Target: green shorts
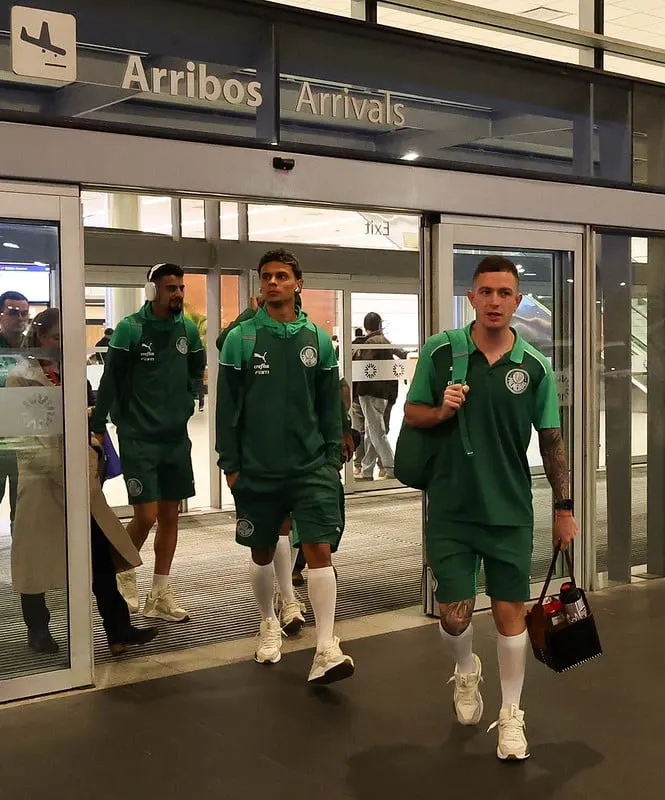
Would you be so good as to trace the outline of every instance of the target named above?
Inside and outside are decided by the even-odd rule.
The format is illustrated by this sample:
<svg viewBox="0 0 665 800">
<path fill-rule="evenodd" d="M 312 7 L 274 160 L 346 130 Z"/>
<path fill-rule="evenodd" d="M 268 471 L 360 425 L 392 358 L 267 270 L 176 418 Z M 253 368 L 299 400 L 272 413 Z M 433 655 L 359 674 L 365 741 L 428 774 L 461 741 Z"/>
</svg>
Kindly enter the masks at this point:
<svg viewBox="0 0 665 800">
<path fill-rule="evenodd" d="M 331 465 L 325 465 L 308 474 L 294 479 L 284 480 L 274 480 L 242 475 L 242 470 L 232 490 L 236 508 L 236 540 L 239 544 L 256 549 L 270 549 L 276 546 L 282 521 L 290 514 L 297 526 L 299 542 L 305 544 L 329 543 L 333 552 L 338 545 L 342 530 L 339 496 L 341 483 L 337 471 Z"/>
<path fill-rule="evenodd" d="M 533 543 L 533 527 L 516 527 L 494 526 L 456 521 L 428 519 L 426 530 L 426 550 L 427 560 L 435 579 L 435 596 L 439 603 L 459 602 L 476 596 L 478 576 L 482 560 L 486 577 L 486 594 L 496 600 L 511 602 L 524 602 L 530 599 L 530 578 Z"/>
<path fill-rule="evenodd" d="M 339 498 L 340 528 L 340 532 L 336 542 L 331 545 L 332 552 L 336 552 L 345 528 L 345 496 L 344 487 L 340 479 L 339 484 Z M 291 542 L 293 547 L 300 547 L 302 543 L 298 529 L 297 523 L 291 516 Z"/>
<path fill-rule="evenodd" d="M 120 439 L 119 454 L 130 504 L 135 505 L 159 501 L 178 501 L 194 496 L 195 492 L 193 471 L 191 457 L 191 441 L 187 437 L 173 442 L 153 442 L 131 439 Z"/>
</svg>

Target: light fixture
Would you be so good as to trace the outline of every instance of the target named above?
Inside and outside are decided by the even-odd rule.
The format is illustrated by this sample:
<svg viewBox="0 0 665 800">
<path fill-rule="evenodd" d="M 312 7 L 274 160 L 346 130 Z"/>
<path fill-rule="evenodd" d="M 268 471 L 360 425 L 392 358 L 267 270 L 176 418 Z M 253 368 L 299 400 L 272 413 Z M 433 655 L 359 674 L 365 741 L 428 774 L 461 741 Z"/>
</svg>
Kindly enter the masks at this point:
<svg viewBox="0 0 665 800">
<path fill-rule="evenodd" d="M 624 287 L 626 286 L 626 282 L 620 282 L 619 286 Z"/>
<path fill-rule="evenodd" d="M 524 277 L 536 277 L 537 275 L 537 273 L 530 272 L 532 273 L 524 273 Z"/>
<path fill-rule="evenodd" d="M 14 249 L 20 249 L 20 247 L 18 244 L 11 242 L 3 242 L 3 246 L 7 248 Z"/>
<path fill-rule="evenodd" d="M 401 158 L 401 160 L 409 161 L 413 161 L 417 160 L 420 156 L 419 152 L 413 151 L 407 151 Z"/>
<path fill-rule="evenodd" d="M 35 266 L 44 267 L 48 267 L 49 265 L 45 262 L 38 261 L 34 261 L 33 263 Z"/>
<path fill-rule="evenodd" d="M 574 280 L 573 278 L 569 278 L 568 277 L 567 282 L 572 284 L 573 282 L 574 284 Z"/>
</svg>

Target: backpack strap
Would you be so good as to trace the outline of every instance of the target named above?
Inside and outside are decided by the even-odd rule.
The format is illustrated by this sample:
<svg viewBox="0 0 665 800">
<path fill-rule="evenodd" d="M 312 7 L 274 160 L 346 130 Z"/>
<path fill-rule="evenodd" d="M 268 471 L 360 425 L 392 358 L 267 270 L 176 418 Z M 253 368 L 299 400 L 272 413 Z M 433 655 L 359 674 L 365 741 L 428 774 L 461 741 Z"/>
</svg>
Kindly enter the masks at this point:
<svg viewBox="0 0 665 800">
<path fill-rule="evenodd" d="M 252 318 L 247 320 L 242 321 L 237 325 L 240 329 L 242 351 L 241 360 L 242 367 L 246 367 L 250 363 L 255 349 L 256 341 L 256 327 Z"/>
<path fill-rule="evenodd" d="M 468 368 L 469 352 L 467 335 L 465 329 L 453 329 L 445 331 L 451 345 L 452 361 L 452 374 L 449 384 L 465 384 Z M 464 405 L 457 412 L 462 443 L 467 456 L 473 456 L 474 452 L 468 429 Z"/>
</svg>

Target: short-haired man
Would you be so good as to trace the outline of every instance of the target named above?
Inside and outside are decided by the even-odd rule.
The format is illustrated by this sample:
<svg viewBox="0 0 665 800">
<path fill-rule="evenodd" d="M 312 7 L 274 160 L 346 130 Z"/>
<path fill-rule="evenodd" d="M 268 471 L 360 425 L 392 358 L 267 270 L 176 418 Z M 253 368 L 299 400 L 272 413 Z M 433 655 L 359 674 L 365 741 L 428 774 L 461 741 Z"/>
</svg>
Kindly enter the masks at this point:
<svg viewBox="0 0 665 800">
<path fill-rule="evenodd" d="M 15 291 L 6 291 L 0 295 L 0 388 L 5 388 L 8 374 L 21 359 L 20 349 L 25 345 L 25 335 L 29 320 L 29 301 L 23 294 Z M 12 526 L 15 516 L 18 486 L 18 472 L 16 452 L 7 445 L 9 440 L 0 439 L 0 503 L 4 498 L 7 482 L 9 483 L 10 514 L 10 526 Z"/>
<path fill-rule="evenodd" d="M 282 632 L 273 604 L 275 574 L 273 561 L 281 527 L 289 514 L 295 522 L 308 566 L 308 594 L 316 620 L 317 648 L 308 681 L 325 684 L 352 676 L 354 661 L 343 653 L 334 632 L 337 586 L 330 555 L 337 547 L 342 530 L 339 504 L 342 433 L 338 368 L 330 335 L 309 321 L 306 314 L 295 305 L 303 284 L 301 267 L 294 255 L 281 249 L 264 254 L 258 268 L 264 305 L 254 315 L 229 332 L 220 355 L 217 407 L 217 452 L 235 501 L 237 518 L 236 542 L 251 548 L 250 579 L 262 619 L 255 658 L 258 663 L 277 663 L 281 658 Z"/>
<path fill-rule="evenodd" d="M 478 265 L 468 297 L 476 313 L 476 320 L 465 329 L 468 351 L 468 371 L 464 385 L 450 382 L 453 361 L 451 344 L 445 332 L 429 339 L 421 352 L 405 410 L 406 423 L 419 428 L 441 427 L 442 446 L 428 487 L 427 558 L 435 578 L 440 614 L 440 633 L 455 658 L 454 705 L 459 723 L 473 726 L 481 720 L 483 703 L 479 688 L 482 677 L 482 664 L 472 649 L 472 618 L 480 560 L 484 560 L 487 588 L 498 633 L 497 649 L 502 696 L 497 754 L 500 759 L 519 760 L 529 757 L 524 720 L 520 704 L 528 642 L 524 603 L 530 598 L 530 572 L 533 537 L 533 515 L 531 483 L 527 452 L 533 425 L 538 431 L 545 472 L 553 490 L 555 503 L 554 542 L 566 549 L 577 533 L 569 493 L 569 471 L 560 429 L 558 402 L 552 368 L 545 357 L 521 338 L 509 324 L 521 301 L 516 265 L 501 256 L 489 256 Z M 470 441 L 466 443 L 459 416 L 461 408 Z"/>
<path fill-rule="evenodd" d="M 149 272 L 146 293 L 147 301 L 142 309 L 118 322 L 110 342 L 105 367 L 91 421 L 91 430 L 103 438 L 109 412 L 118 432 L 121 462 L 129 499 L 134 512 L 128 531 L 139 551 L 156 521 L 154 578 L 143 611 L 144 616 L 178 622 L 189 620 L 188 612 L 177 605 L 169 584 L 169 575 L 177 543 L 180 500 L 194 496 L 195 490 L 187 423 L 192 415 L 206 363 L 205 351 L 196 326 L 183 315 L 184 273 L 181 267 L 168 263 L 154 266 Z M 119 586 L 132 612 L 138 611 L 139 601 L 134 570 L 119 575 Z"/>
</svg>

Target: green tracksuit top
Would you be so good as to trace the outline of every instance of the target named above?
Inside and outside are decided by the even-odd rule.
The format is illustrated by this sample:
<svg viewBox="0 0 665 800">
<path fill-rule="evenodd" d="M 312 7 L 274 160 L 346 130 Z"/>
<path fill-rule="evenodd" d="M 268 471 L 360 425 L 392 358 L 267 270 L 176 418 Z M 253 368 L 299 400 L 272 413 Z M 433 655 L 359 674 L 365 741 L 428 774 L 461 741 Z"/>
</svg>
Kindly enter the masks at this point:
<svg viewBox="0 0 665 800">
<path fill-rule="evenodd" d="M 197 329 L 193 322 L 180 314 L 162 320 L 154 317 L 149 301 L 137 312 L 125 318 L 118 324 L 110 341 L 108 355 L 98 394 L 97 404 L 91 417 L 91 430 L 96 433 L 104 433 L 109 412 L 121 438 L 154 441 L 173 441 L 187 436 L 187 423 L 193 413 L 195 401 L 206 364 L 205 351 Z"/>
<path fill-rule="evenodd" d="M 254 318 L 256 311 L 251 308 L 247 308 L 232 322 L 225 328 L 221 330 L 216 340 L 216 346 L 221 355 L 224 343 L 229 333 L 242 322 Z M 341 391 L 340 394 L 340 411 L 342 423 L 343 433 L 351 433 L 351 422 L 344 399 Z M 300 297 L 296 297 L 296 309 L 299 313 L 301 309 Z M 342 378 L 340 385 L 344 382 Z"/>
<path fill-rule="evenodd" d="M 306 314 L 300 310 L 296 321 L 285 323 L 274 321 L 262 307 L 253 317 L 229 331 L 220 354 L 216 418 L 216 448 L 219 455 L 219 465 L 227 474 L 241 471 L 245 474 L 277 479 L 296 477 L 328 463 L 338 470 L 341 466 L 342 422 L 340 412 L 340 393 L 337 363 L 331 338 L 327 333 L 309 321 Z"/>
</svg>

